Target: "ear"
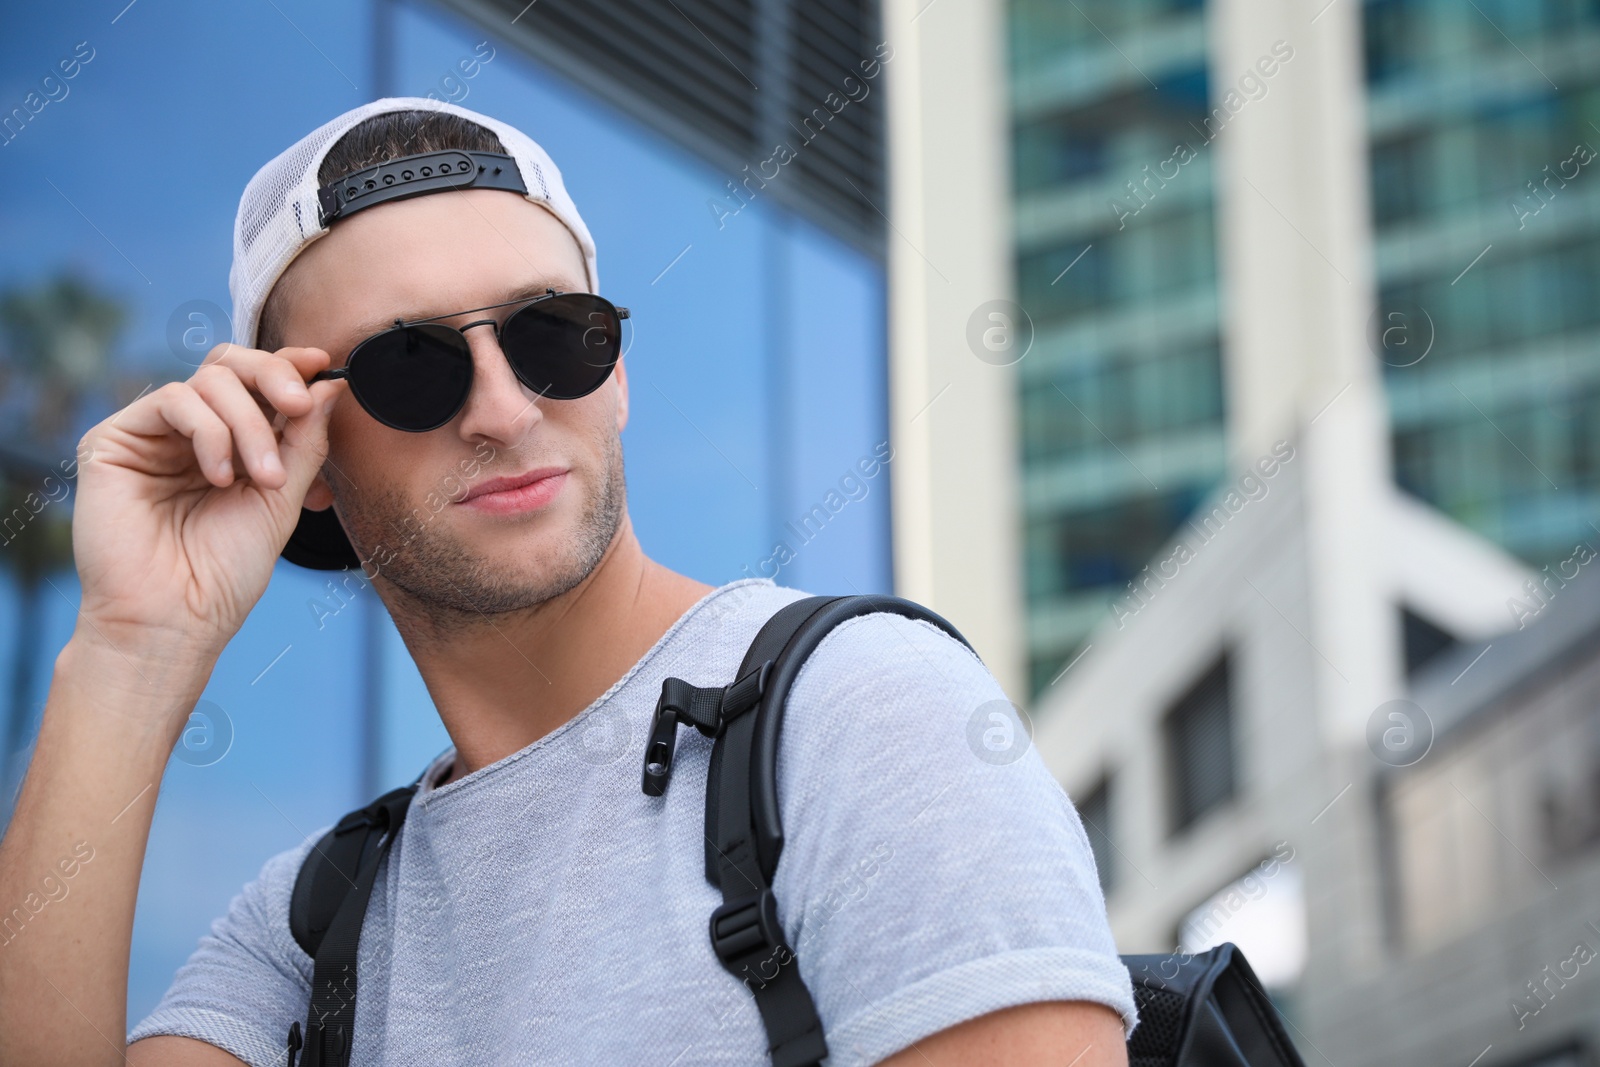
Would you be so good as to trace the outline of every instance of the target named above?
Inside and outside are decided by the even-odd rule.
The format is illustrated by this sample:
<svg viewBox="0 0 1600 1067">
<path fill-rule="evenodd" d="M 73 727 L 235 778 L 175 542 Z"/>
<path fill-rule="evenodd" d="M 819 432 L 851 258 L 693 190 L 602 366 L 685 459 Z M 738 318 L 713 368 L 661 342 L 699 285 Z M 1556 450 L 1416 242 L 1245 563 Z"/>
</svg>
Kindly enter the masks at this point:
<svg viewBox="0 0 1600 1067">
<path fill-rule="evenodd" d="M 332 506 L 333 498 L 331 489 L 320 469 L 313 477 L 302 506 L 307 510 L 314 511 L 322 511 Z"/>
<path fill-rule="evenodd" d="M 619 357 L 614 369 L 617 385 L 617 430 L 619 434 L 625 429 L 628 419 L 629 410 L 628 399 L 628 387 L 624 357 Z"/>
</svg>

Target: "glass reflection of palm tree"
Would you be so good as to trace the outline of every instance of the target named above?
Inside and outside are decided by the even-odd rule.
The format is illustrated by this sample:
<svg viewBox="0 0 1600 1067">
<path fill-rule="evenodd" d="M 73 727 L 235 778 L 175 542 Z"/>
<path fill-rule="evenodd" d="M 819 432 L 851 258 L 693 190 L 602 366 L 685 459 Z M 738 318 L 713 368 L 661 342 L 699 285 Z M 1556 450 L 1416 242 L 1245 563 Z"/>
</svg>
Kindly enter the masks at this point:
<svg viewBox="0 0 1600 1067">
<path fill-rule="evenodd" d="M 10 686 L 3 737 L 4 807 L 9 808 L 12 765 L 24 745 L 31 717 L 29 703 L 39 665 L 44 613 L 43 587 L 49 574 L 72 564 L 70 515 L 66 509 L 39 502 L 61 491 L 45 479 L 65 484 L 61 463 L 71 458 L 80 428 L 75 424 L 85 398 L 110 390 L 110 349 L 127 316 L 122 305 L 87 282 L 65 275 L 31 289 L 15 289 L 0 295 L 0 510 L 0 565 L 10 570 L 17 587 L 17 627 L 11 654 Z M 2 524 L 15 515 L 12 526 Z"/>
</svg>

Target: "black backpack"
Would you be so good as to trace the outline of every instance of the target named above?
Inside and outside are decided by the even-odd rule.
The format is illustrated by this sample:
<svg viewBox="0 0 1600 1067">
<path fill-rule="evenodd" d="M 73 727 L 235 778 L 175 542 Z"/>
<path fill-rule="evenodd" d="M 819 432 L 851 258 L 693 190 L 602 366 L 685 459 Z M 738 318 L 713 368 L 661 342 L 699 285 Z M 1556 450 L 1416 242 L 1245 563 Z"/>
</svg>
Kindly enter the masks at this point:
<svg viewBox="0 0 1600 1067">
<path fill-rule="evenodd" d="M 706 791 L 705 875 L 723 894 L 723 903 L 710 915 L 709 936 L 721 965 L 751 990 L 767 1033 L 772 1067 L 813 1067 L 828 1055 L 821 1024 L 784 933 L 771 885 L 783 844 L 776 785 L 777 751 L 785 699 L 807 657 L 835 626 L 861 615 L 886 612 L 929 622 L 970 648 L 964 637 L 945 619 L 915 603 L 887 595 L 804 598 L 779 609 L 754 638 L 732 685 L 698 688 L 676 678 L 664 679 L 644 758 L 642 789 L 647 795 L 662 796 L 670 780 L 678 725 L 685 722 L 714 740 Z M 378 869 L 404 820 L 419 783 L 412 783 L 346 815 L 308 854 L 295 882 L 289 916 L 294 938 L 315 963 L 307 1024 L 290 1023 L 288 1067 L 314 1067 L 349 1067 L 357 991 L 356 960 L 361 928 Z M 1231 944 L 1189 956 L 1126 956 L 1141 1021 L 1129 1043 L 1131 1067 L 1303 1067 L 1254 976 Z"/>
<path fill-rule="evenodd" d="M 1120 956 L 1130 973 L 1140 1023 L 1128 1041 L 1129 1067 L 1306 1067 L 1286 1033 L 1275 1008 L 1237 946 L 1225 943 L 1205 952 Z"/>
</svg>

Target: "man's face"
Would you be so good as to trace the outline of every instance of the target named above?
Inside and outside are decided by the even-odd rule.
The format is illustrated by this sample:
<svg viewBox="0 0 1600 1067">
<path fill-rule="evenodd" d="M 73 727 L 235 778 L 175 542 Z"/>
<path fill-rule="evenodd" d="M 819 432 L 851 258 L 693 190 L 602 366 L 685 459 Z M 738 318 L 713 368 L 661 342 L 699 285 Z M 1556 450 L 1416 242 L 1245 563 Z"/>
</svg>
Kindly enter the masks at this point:
<svg viewBox="0 0 1600 1067">
<path fill-rule="evenodd" d="M 480 625 L 483 617 L 539 604 L 575 587 L 593 570 L 615 537 L 626 513 L 620 435 L 627 418 L 627 382 L 621 361 L 601 388 L 580 400 L 547 400 L 520 384 L 488 325 L 466 330 L 473 358 L 473 386 L 464 408 L 447 425 L 422 434 L 395 430 L 373 419 L 350 394 L 341 398 L 330 418 L 328 461 L 308 494 L 305 507 L 318 511 L 332 503 L 369 575 L 377 571 L 441 629 Z M 575 239 L 553 215 L 517 193 L 471 189 L 377 205 L 341 221 L 300 255 L 284 275 L 283 344 L 324 348 L 339 368 L 357 343 L 399 317 L 407 321 L 451 314 L 442 324 L 456 326 L 492 317 L 502 324 L 514 307 L 461 315 L 453 313 L 510 300 L 531 286 L 571 292 L 588 291 L 583 259 Z M 461 503 L 470 485 L 548 467 L 568 470 L 554 499 L 535 510 L 499 515 Z"/>
</svg>

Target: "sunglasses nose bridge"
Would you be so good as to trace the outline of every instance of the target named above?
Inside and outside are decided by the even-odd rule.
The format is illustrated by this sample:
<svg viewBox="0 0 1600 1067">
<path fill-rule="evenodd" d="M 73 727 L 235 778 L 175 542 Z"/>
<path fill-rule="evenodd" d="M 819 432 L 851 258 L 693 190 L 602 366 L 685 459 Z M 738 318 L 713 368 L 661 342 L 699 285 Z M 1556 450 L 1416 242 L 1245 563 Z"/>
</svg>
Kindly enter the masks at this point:
<svg viewBox="0 0 1600 1067">
<path fill-rule="evenodd" d="M 459 328 L 463 333 L 474 326 L 493 325 L 492 339 L 480 337 L 476 343 L 468 339 L 468 345 L 474 367 L 471 386 L 456 414 L 476 406 L 481 409 L 487 402 L 490 411 L 501 403 L 498 394 L 507 386 L 519 399 L 515 406 L 518 413 L 515 420 L 521 428 L 527 425 L 522 421 L 542 396 L 535 390 L 529 390 L 517 372 L 510 354 L 504 350 L 502 329 L 496 320 L 489 319 L 471 323 Z M 500 381 L 503 375 L 509 382 Z"/>
<path fill-rule="evenodd" d="M 474 321 L 466 324 L 458 328 L 460 332 L 464 335 L 466 331 L 475 327 L 485 325 L 491 326 L 497 339 L 498 339 L 500 331 L 498 320 L 491 318 L 487 318 Z"/>
</svg>

